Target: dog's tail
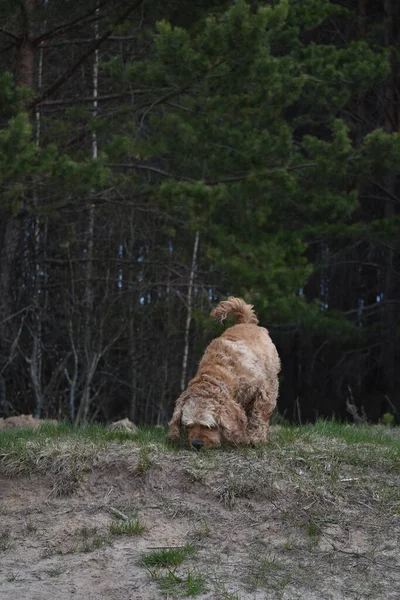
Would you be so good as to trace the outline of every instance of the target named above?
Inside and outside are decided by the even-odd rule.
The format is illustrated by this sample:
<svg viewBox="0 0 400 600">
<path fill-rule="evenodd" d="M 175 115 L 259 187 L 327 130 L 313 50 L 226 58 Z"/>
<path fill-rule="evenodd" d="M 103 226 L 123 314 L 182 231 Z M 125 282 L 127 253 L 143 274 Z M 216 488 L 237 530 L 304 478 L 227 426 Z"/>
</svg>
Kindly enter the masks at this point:
<svg viewBox="0 0 400 600">
<path fill-rule="evenodd" d="M 210 316 L 220 322 L 224 321 L 227 317 L 233 317 L 237 323 L 244 324 L 258 324 L 258 319 L 253 309 L 253 305 L 247 304 L 240 298 L 230 297 L 225 301 L 221 301 L 214 310 L 213 308 Z"/>
</svg>

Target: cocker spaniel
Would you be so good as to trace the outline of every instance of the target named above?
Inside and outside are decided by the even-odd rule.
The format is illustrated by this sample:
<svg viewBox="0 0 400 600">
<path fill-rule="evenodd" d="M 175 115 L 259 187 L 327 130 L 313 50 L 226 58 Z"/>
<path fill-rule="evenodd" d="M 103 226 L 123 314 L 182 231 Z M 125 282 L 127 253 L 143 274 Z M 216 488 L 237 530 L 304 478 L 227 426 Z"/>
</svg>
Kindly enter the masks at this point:
<svg viewBox="0 0 400 600">
<path fill-rule="evenodd" d="M 258 326 L 258 319 L 251 305 L 247 304 L 240 298 L 231 297 L 221 302 L 211 313 L 211 317 L 221 322 L 228 317 L 233 317 L 237 323 L 211 342 L 204 353 L 197 373 L 177 400 L 172 418 L 169 424 L 169 439 L 176 440 L 180 438 L 181 427 L 185 428 L 190 447 L 197 450 L 203 447 L 217 447 L 226 443 L 231 445 L 246 444 L 256 445 L 267 441 L 269 430 L 269 420 L 277 402 L 278 390 L 278 374 L 280 370 L 280 360 L 275 346 L 265 328 Z"/>
</svg>

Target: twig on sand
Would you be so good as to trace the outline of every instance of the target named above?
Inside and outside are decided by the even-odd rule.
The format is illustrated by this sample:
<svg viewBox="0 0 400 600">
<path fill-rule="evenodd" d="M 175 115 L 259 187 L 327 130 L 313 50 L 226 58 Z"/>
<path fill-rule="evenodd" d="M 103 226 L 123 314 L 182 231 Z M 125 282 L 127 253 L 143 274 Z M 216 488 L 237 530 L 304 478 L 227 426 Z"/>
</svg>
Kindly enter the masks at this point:
<svg viewBox="0 0 400 600">
<path fill-rule="evenodd" d="M 119 510 L 113 507 L 107 505 L 103 505 L 104 508 L 119 518 L 124 521 L 128 521 L 129 519 L 129 517 Z"/>
</svg>

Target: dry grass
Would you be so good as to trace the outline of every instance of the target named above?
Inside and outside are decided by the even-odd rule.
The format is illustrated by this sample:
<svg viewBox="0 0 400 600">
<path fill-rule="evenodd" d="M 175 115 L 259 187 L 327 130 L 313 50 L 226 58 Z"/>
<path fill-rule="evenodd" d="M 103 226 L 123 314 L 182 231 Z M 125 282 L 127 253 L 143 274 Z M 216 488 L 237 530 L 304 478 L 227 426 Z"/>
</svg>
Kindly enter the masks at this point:
<svg viewBox="0 0 400 600">
<path fill-rule="evenodd" d="M 122 458 L 128 470 L 142 476 L 151 468 L 152 460 L 151 456 L 155 447 L 167 449 L 167 445 L 162 443 L 151 443 L 151 433 L 147 427 L 140 432 L 133 442 L 131 435 L 120 431 L 111 431 L 101 426 L 88 426 L 77 429 L 62 425 L 49 425 L 36 430 L 10 430 L 0 431 L 0 472 L 11 477 L 16 477 L 34 473 L 48 477 L 52 483 L 51 496 L 67 496 L 74 493 L 86 475 L 97 465 L 102 463 L 109 465 L 113 462 L 119 464 Z M 160 428 L 156 428 L 153 433 L 154 441 L 161 440 Z"/>
<path fill-rule="evenodd" d="M 98 449 L 95 444 L 66 441 L 58 442 L 53 440 L 47 443 L 42 438 L 37 441 L 26 441 L 25 446 L 20 442 L 13 447 L 11 446 L 0 455 L 2 472 L 10 477 L 14 477 L 34 473 L 48 476 L 52 482 L 52 492 L 55 496 L 70 495 L 77 489 L 84 473 L 92 469 L 98 455 Z"/>
</svg>

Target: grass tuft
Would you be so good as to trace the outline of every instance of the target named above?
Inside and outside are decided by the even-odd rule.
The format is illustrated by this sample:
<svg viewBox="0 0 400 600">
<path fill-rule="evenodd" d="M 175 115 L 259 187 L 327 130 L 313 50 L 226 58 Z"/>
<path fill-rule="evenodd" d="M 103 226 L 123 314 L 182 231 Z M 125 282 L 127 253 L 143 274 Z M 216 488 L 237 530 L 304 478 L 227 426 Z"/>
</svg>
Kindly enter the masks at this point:
<svg viewBox="0 0 400 600">
<path fill-rule="evenodd" d="M 2 533 L 0 533 L 0 552 L 6 552 L 12 548 L 13 546 L 13 541 L 10 534 L 6 532 Z"/>
<path fill-rule="evenodd" d="M 234 460 L 225 474 L 223 481 L 217 491 L 219 499 L 225 507 L 232 510 L 235 506 L 238 498 L 247 498 L 256 493 L 260 493 L 266 498 L 271 499 L 274 493 L 272 482 L 269 474 L 264 469 L 247 458 L 243 461 L 241 455 L 238 460 Z"/>
<path fill-rule="evenodd" d="M 154 551 L 144 555 L 141 560 L 142 565 L 147 568 L 152 567 L 177 567 L 187 558 L 194 555 L 196 551 L 195 547 L 192 545 L 185 545 L 187 546 L 172 548 L 167 548 Z"/>
<path fill-rule="evenodd" d="M 90 538 L 80 547 L 76 550 L 86 553 L 90 553 L 106 545 L 108 545 L 112 542 L 108 536 L 100 535 L 97 534 Z"/>
<path fill-rule="evenodd" d="M 62 574 L 63 570 L 61 567 L 56 567 L 49 569 L 45 572 L 47 573 L 49 577 L 53 578 L 58 577 Z"/>
<path fill-rule="evenodd" d="M 157 570 L 149 571 L 153 580 L 156 581 L 161 591 L 166 594 L 175 596 L 194 597 L 207 591 L 206 578 L 200 573 L 195 571 L 189 570 L 181 576 L 176 573 L 176 569 L 165 572 L 155 569 Z"/>
<path fill-rule="evenodd" d="M 139 451 L 138 461 L 136 471 L 140 476 L 148 472 L 152 464 L 150 456 L 150 449 L 146 446 L 142 446 Z"/>
<path fill-rule="evenodd" d="M 153 580 L 156 581 L 161 591 L 169 595 L 178 596 L 195 596 L 205 592 L 207 589 L 205 577 L 197 571 L 192 570 L 188 570 L 182 574 L 177 572 L 177 568 L 189 557 L 193 557 L 196 551 L 195 547 L 191 545 L 187 545 L 179 548 L 164 548 L 155 550 L 142 556 L 141 565 L 145 567 Z"/>
<path fill-rule="evenodd" d="M 146 531 L 147 531 L 147 527 L 141 522 L 139 518 L 134 519 L 130 519 L 126 521 L 119 520 L 115 520 L 111 522 L 110 527 L 110 533 L 114 535 L 139 535 Z"/>
<path fill-rule="evenodd" d="M 248 585 L 251 591 L 256 591 L 259 587 L 264 588 L 269 587 L 276 583 L 276 578 L 281 579 L 285 574 L 285 565 L 275 556 L 262 556 L 255 560 L 250 570 L 248 578 Z"/>
</svg>

